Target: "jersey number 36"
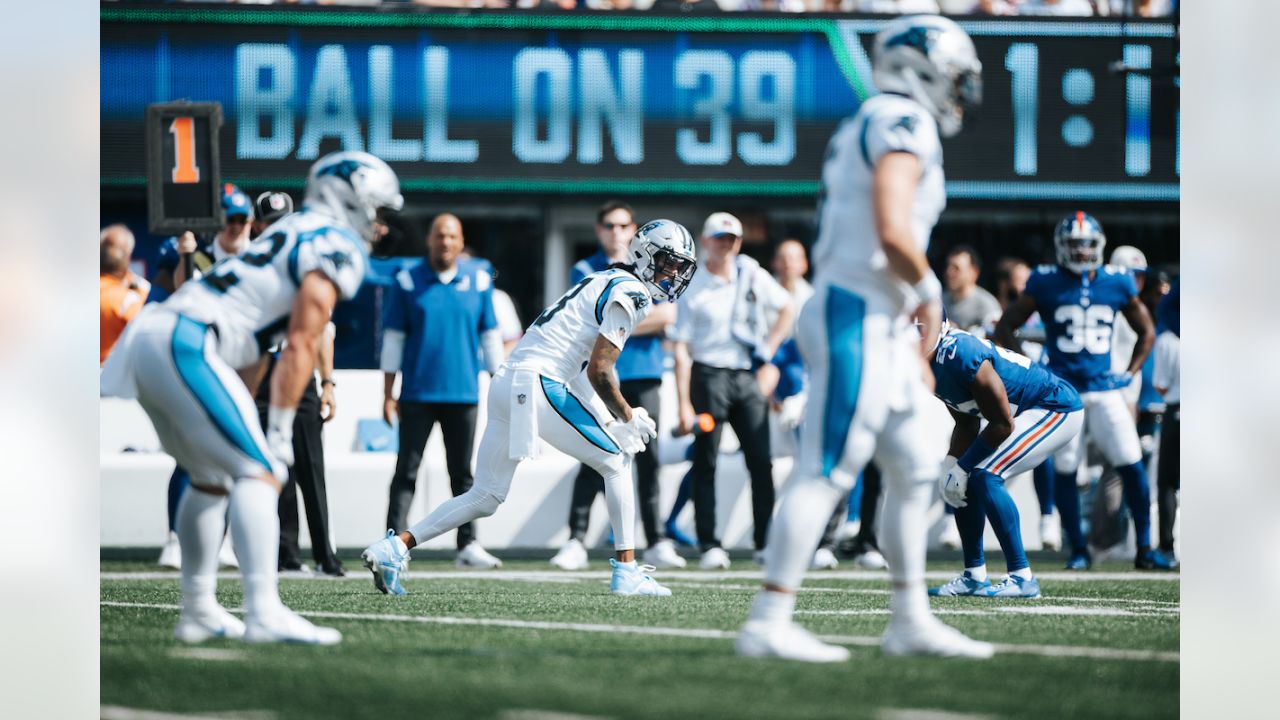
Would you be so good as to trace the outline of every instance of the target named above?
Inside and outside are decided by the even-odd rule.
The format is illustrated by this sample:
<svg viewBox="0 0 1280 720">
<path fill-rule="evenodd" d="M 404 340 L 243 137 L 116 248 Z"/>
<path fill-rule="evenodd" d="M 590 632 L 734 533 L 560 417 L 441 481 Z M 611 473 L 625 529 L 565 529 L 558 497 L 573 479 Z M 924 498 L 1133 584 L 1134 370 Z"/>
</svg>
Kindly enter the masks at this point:
<svg viewBox="0 0 1280 720">
<path fill-rule="evenodd" d="M 1092 305 L 1088 307 L 1082 307 L 1078 305 L 1064 305 L 1058 307 L 1054 314 L 1054 321 L 1063 325 L 1063 333 L 1057 337 L 1057 348 L 1064 353 L 1078 353 L 1082 350 L 1094 355 L 1109 354 L 1111 346 L 1112 325 L 1115 314 L 1114 308 L 1104 305 Z"/>
</svg>

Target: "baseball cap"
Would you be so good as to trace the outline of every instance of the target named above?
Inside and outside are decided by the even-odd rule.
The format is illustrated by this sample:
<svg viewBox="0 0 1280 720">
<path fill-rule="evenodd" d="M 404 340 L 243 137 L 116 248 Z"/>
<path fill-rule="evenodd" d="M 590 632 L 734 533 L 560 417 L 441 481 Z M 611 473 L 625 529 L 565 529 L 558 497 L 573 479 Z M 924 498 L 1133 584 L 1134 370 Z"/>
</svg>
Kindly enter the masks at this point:
<svg viewBox="0 0 1280 720">
<path fill-rule="evenodd" d="M 1117 266 L 1124 267 L 1136 271 L 1145 271 L 1148 266 L 1144 253 L 1140 250 L 1132 246 L 1124 245 L 1116 247 L 1112 254 L 1110 264 Z"/>
<path fill-rule="evenodd" d="M 259 195 L 255 202 L 255 216 L 264 222 L 271 223 L 293 212 L 293 200 L 287 193 L 268 191 Z"/>
<path fill-rule="evenodd" d="M 224 212 L 227 217 L 242 216 L 252 219 L 253 211 L 248 197 L 236 186 L 227 182 L 223 187 L 222 197 L 221 201 Z"/>
<path fill-rule="evenodd" d="M 716 212 L 707 217 L 702 232 L 702 237 L 711 237 L 719 235 L 733 235 L 742 238 L 743 232 L 743 226 L 739 219 L 727 212 Z"/>
</svg>

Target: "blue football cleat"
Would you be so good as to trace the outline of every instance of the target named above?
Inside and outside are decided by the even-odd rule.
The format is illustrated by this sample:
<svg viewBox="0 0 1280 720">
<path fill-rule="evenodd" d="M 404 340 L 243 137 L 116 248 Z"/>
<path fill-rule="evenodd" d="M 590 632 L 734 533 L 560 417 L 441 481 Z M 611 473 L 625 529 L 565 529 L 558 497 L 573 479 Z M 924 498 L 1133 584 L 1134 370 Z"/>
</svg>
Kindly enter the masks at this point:
<svg viewBox="0 0 1280 720">
<path fill-rule="evenodd" d="M 1090 570 L 1092 562 L 1089 552 L 1075 552 L 1070 558 L 1065 565 L 1064 569 L 1069 570 L 1079 571 Z"/>
<path fill-rule="evenodd" d="M 406 572 L 409 560 L 408 548 L 396 536 L 394 530 L 388 529 L 386 536 L 363 551 L 361 556 L 364 566 L 373 573 L 375 587 L 384 594 L 403 595 L 407 592 L 400 581 Z"/>
<path fill-rule="evenodd" d="M 619 595 L 631 595 L 666 597 L 671 595 L 670 589 L 663 586 L 646 573 L 654 571 L 656 567 L 649 565 L 645 565 L 630 567 L 625 567 L 616 560 L 611 558 L 610 563 L 613 568 L 611 583 L 611 593 Z"/>
<path fill-rule="evenodd" d="M 974 580 L 966 571 L 951 581 L 939 587 L 929 588 L 928 595 L 935 597 L 977 596 L 981 594 L 992 585 L 989 580 Z"/>
<path fill-rule="evenodd" d="M 1135 568 L 1143 570 L 1172 570 L 1178 567 L 1177 561 L 1166 556 L 1158 550 L 1148 548 L 1139 551 L 1135 559 Z"/>
<path fill-rule="evenodd" d="M 1034 577 L 1027 579 L 1012 574 L 1007 576 L 999 583 L 989 587 L 981 593 L 986 597 L 1013 598 L 1037 598 L 1041 596 L 1038 580 Z"/>
</svg>

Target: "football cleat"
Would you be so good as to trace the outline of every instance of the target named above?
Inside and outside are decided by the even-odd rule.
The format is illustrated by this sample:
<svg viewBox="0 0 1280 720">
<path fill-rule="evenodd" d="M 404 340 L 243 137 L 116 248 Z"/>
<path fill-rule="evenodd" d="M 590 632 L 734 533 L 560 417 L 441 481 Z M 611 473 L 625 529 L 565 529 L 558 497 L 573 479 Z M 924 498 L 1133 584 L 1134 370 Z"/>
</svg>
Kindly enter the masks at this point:
<svg viewBox="0 0 1280 720">
<path fill-rule="evenodd" d="M 737 635 L 735 645 L 738 656 L 755 658 L 771 658 L 816 663 L 831 663 L 848 661 L 851 654 L 847 648 L 824 643 L 806 630 L 792 622 L 779 622 L 747 621 Z"/>
<path fill-rule="evenodd" d="M 501 568 L 502 561 L 488 552 L 476 541 L 472 541 L 459 551 L 456 560 L 456 566 L 464 568 L 487 569 Z"/>
<path fill-rule="evenodd" d="M 729 555 L 719 546 L 710 548 L 702 553 L 699 562 L 699 567 L 704 570 L 725 569 L 729 569 L 731 564 Z"/>
<path fill-rule="evenodd" d="M 882 651 L 888 656 L 930 655 L 946 657 L 962 657 L 976 659 L 986 659 L 994 656 L 994 646 L 990 643 L 971 639 L 955 629 L 939 621 L 929 614 L 913 622 L 892 621 L 881 641 Z"/>
<path fill-rule="evenodd" d="M 944 515 L 944 527 L 939 539 L 940 544 L 946 549 L 955 550 L 960 549 L 962 543 L 959 531 L 952 517 Z"/>
<path fill-rule="evenodd" d="M 1048 550 L 1057 551 L 1061 550 L 1062 544 L 1060 519 L 1057 515 L 1052 513 L 1047 515 L 1041 515 L 1040 522 L 1040 535 L 1043 549 Z"/>
<path fill-rule="evenodd" d="M 673 542 L 667 538 L 656 543 L 645 551 L 643 557 L 644 562 L 659 569 L 680 568 L 686 567 L 687 561 L 676 552 Z"/>
<path fill-rule="evenodd" d="M 837 558 L 830 548 L 826 547 L 819 547 L 816 551 L 810 563 L 810 569 L 814 570 L 835 569 L 839 563 Z"/>
<path fill-rule="evenodd" d="M 613 568 L 610 591 L 615 595 L 668 597 L 672 594 L 669 588 L 661 585 L 646 573 L 652 572 L 657 569 L 651 565 L 640 565 L 628 568 L 611 557 L 610 563 Z"/>
<path fill-rule="evenodd" d="M 887 562 L 878 549 L 874 548 L 870 548 L 854 557 L 854 563 L 862 568 L 874 570 L 886 569 L 888 567 Z"/>
<path fill-rule="evenodd" d="M 409 550 L 390 528 L 385 537 L 364 550 L 360 556 L 365 567 L 373 573 L 375 587 L 384 594 L 403 595 L 407 593 L 401 582 L 403 575 L 407 573 L 409 558 Z"/>
<path fill-rule="evenodd" d="M 1038 599 L 1041 595 L 1038 580 L 1034 577 L 1025 579 L 1019 576 L 1010 574 L 999 583 L 988 587 L 979 594 L 985 597 L 1016 598 Z"/>
<path fill-rule="evenodd" d="M 588 568 L 588 554 L 582 543 L 576 539 L 569 539 L 549 562 L 554 566 L 562 570 L 582 570 Z"/>
<path fill-rule="evenodd" d="M 1092 563 L 1092 559 L 1090 554 L 1086 551 L 1082 552 L 1074 552 L 1063 568 L 1067 570 L 1080 571 L 1090 570 Z"/>
<path fill-rule="evenodd" d="M 170 531 L 165 544 L 162 549 L 158 562 L 159 566 L 175 569 L 181 569 L 181 551 L 178 537 L 175 532 Z"/>
<path fill-rule="evenodd" d="M 285 643 L 319 645 L 337 645 L 341 640 L 343 635 L 337 630 L 332 628 L 317 626 L 287 608 L 281 608 L 262 617 L 252 616 L 247 619 L 244 640 L 251 643 Z"/>
<path fill-rule="evenodd" d="M 1135 558 L 1135 568 L 1142 570 L 1175 570 L 1178 566 L 1177 561 L 1169 558 L 1159 551 L 1151 548 L 1139 550 Z"/>
<path fill-rule="evenodd" d="M 239 639 L 245 635 L 246 624 L 217 604 L 200 611 L 189 612 L 183 609 L 174 632 L 176 639 L 182 642 L 193 644 L 216 638 Z"/>
<path fill-rule="evenodd" d="M 965 571 L 950 582 L 938 587 L 928 589 L 928 595 L 935 597 L 977 596 L 984 595 L 986 590 L 992 586 L 989 580 L 977 580 L 973 578 Z"/>
</svg>

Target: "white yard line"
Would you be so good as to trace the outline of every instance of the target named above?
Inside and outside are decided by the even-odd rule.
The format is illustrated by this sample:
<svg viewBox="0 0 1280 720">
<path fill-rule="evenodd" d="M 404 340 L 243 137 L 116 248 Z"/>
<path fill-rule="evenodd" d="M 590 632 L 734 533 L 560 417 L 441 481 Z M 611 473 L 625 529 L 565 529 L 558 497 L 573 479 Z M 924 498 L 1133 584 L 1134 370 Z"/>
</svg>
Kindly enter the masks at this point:
<svg viewBox="0 0 1280 720">
<path fill-rule="evenodd" d="M 875 720 L 998 720 L 996 715 L 963 713 L 930 709 L 897 708 L 881 708 L 874 715 Z"/>
<path fill-rule="evenodd" d="M 453 579 L 553 581 L 569 579 L 596 580 L 609 580 L 611 571 L 503 570 L 479 571 L 475 570 L 410 572 L 412 577 L 427 579 Z M 1037 573 L 1037 578 L 1057 582 L 1124 581 L 1145 582 L 1178 582 L 1181 576 L 1176 573 L 1057 572 Z M 657 574 L 663 579 L 712 580 L 760 580 L 764 577 L 761 569 L 738 571 L 665 570 Z M 805 577 L 810 580 L 887 580 L 888 574 L 884 571 L 810 571 Z M 179 579 L 178 571 L 136 571 L 132 572 L 102 572 L 99 577 L 104 580 L 132 580 Z M 350 569 L 346 577 L 313 576 L 319 582 L 336 582 L 369 579 L 364 569 Z M 957 575 L 956 571 L 931 571 L 926 573 L 926 578 L 932 580 L 951 580 Z M 230 571 L 217 574 L 220 579 L 239 579 L 239 572 Z"/>
<path fill-rule="evenodd" d="M 1180 602 L 1116 598 L 1096 598 L 1069 596 L 1059 596 L 1055 594 L 1048 597 L 1053 600 L 1092 603 L 1115 603 L 1157 607 L 1167 607 L 1175 611 L 1180 607 Z M 756 585 L 746 585 L 715 583 L 684 582 L 679 580 L 663 581 L 667 586 L 680 588 L 754 591 L 760 588 Z M 863 595 L 890 595 L 891 591 L 887 589 L 861 588 L 837 588 L 802 586 L 797 592 L 804 593 L 837 593 Z M 983 598 L 974 598 L 975 601 L 983 601 Z"/>
<path fill-rule="evenodd" d="M 1011 605 L 993 605 L 986 608 L 955 609 L 949 608 L 934 608 L 932 612 L 936 615 L 994 616 L 1005 614 L 1024 614 L 1039 615 L 1168 618 L 1178 612 L 1160 609 L 1131 609 L 1103 607 L 1083 607 L 1044 605 L 1034 602 L 1025 604 Z M 887 616 L 892 613 L 888 608 L 870 609 L 828 610 L 795 610 L 796 615 L 833 616 Z"/>
<path fill-rule="evenodd" d="M 654 627 L 534 621 L 500 618 L 468 618 L 356 613 L 321 611 L 299 611 L 302 615 L 317 618 L 462 626 L 478 626 L 523 629 L 571 631 L 612 634 L 624 634 L 726 640 L 734 638 L 736 633 L 722 630 L 686 628 Z M 996 644 L 1000 652 L 1058 657 L 1081 657 L 1101 659 L 1179 662 L 1178 652 L 1024 644 Z M 870 647 L 877 647 L 880 641 L 879 637 L 859 636 L 820 636 L 823 640 L 840 644 Z M 141 603 L 110 601 L 100 601 L 100 606 L 178 611 L 181 607 L 175 604 Z"/>
<path fill-rule="evenodd" d="M 102 705 L 100 709 L 100 717 L 104 720 L 228 720 L 233 717 L 242 720 L 274 720 L 276 713 L 268 711 L 258 710 L 193 714 L 166 712 L 116 706 Z"/>
<path fill-rule="evenodd" d="M 176 658 L 206 661 L 236 661 L 244 659 L 246 655 L 240 651 L 222 648 L 198 647 L 177 647 L 170 651 L 169 656 Z"/>
</svg>

